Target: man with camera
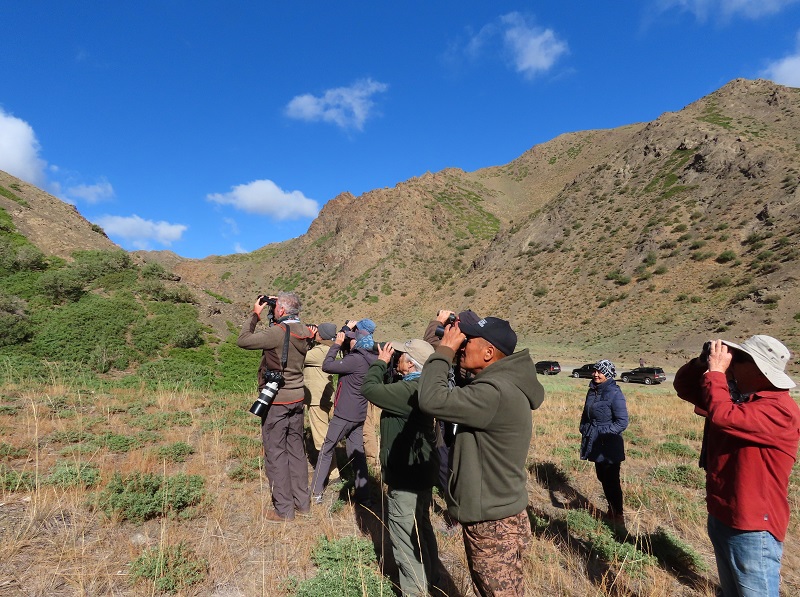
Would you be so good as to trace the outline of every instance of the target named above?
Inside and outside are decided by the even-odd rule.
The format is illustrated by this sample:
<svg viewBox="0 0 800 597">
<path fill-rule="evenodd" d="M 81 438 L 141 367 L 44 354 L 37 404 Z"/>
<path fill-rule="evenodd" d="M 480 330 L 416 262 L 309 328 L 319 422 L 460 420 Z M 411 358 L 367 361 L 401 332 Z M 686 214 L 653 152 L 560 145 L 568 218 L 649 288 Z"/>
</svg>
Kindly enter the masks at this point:
<svg viewBox="0 0 800 597">
<path fill-rule="evenodd" d="M 457 424 L 452 454 L 452 472 L 445 495 L 450 514 L 461 523 L 466 554 L 475 592 L 479 595 L 524 595 L 522 557 L 531 539 L 531 530 L 526 511 L 528 503 L 526 461 L 532 434 L 532 411 L 542 405 L 544 394 L 528 350 L 515 352 L 517 337 L 507 320 L 487 316 L 474 323 L 457 321 L 445 329 L 436 351 L 425 363 L 419 386 L 419 402 L 421 411 Z M 461 368 L 475 376 L 464 387 L 453 386 L 448 380 L 451 366 L 458 353 Z"/>
<path fill-rule="evenodd" d="M 262 392 L 250 411 L 262 417 L 262 439 L 265 456 L 265 471 L 271 488 L 273 508 L 266 515 L 267 522 L 287 522 L 294 519 L 296 511 L 302 515 L 310 513 L 310 500 L 303 430 L 304 400 L 303 365 L 313 334 L 299 319 L 300 300 L 294 293 L 281 293 L 276 297 L 259 296 L 248 319 L 243 324 L 237 343 L 240 348 L 263 351 L 258 370 L 258 387 Z M 256 327 L 266 307 L 271 324 L 266 330 L 256 331 Z"/>
<path fill-rule="evenodd" d="M 438 472 L 438 454 L 436 450 L 436 432 L 433 417 L 420 412 L 417 394 L 418 382 L 424 363 L 434 350 L 429 343 L 419 339 L 387 343 L 379 348 L 378 359 L 370 365 L 361 388 L 362 393 L 369 402 L 383 409 L 380 420 L 380 456 L 382 477 L 387 486 L 387 521 L 394 557 L 398 567 L 401 593 L 405 596 L 428 595 L 428 583 L 436 587 L 438 580 L 438 548 L 430 517 L 432 490 Z M 399 380 L 387 382 L 387 371 L 396 350 L 400 355 L 396 363 L 396 373 L 403 377 Z"/>
<path fill-rule="evenodd" d="M 778 596 L 783 543 L 789 522 L 788 484 L 800 441 L 800 409 L 787 391 L 796 385 L 784 371 L 792 355 L 783 344 L 770 336 L 754 335 L 740 345 L 722 340 L 708 341 L 700 355 L 683 365 L 676 374 L 674 384 L 679 397 L 695 405 L 695 412 L 706 418 L 700 466 L 706 469 L 706 496 L 708 515 L 708 532 L 715 554 L 722 593 L 725 597 L 742 596 Z"/>
</svg>

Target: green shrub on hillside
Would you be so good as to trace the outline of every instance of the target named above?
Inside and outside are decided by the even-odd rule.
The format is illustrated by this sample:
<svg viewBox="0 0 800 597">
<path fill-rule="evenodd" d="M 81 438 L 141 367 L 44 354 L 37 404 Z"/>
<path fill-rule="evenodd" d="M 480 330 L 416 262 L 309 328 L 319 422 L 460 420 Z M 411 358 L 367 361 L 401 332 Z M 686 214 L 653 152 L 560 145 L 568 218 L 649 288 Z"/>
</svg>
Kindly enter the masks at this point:
<svg viewBox="0 0 800 597">
<path fill-rule="evenodd" d="M 129 325 L 143 315 L 143 310 L 129 293 L 117 293 L 108 299 L 95 294 L 87 294 L 78 301 L 56 309 L 36 311 L 31 318 L 37 331 L 31 343 L 32 353 L 39 357 L 89 365 L 95 371 L 104 372 L 113 367 L 125 368 L 133 355 L 125 343 Z"/>
<path fill-rule="evenodd" d="M 14 345 L 28 339 L 32 333 L 32 328 L 28 317 L 25 312 L 25 305 L 23 301 L 17 297 L 7 295 L 0 290 L 0 346 Z"/>
<path fill-rule="evenodd" d="M 87 281 L 95 280 L 107 274 L 135 268 L 135 266 L 129 254 L 122 250 L 85 250 L 83 251 L 76 251 L 71 254 L 75 261 L 70 267 L 74 269 Z"/>
<path fill-rule="evenodd" d="M 201 581 L 206 577 L 209 567 L 208 562 L 199 556 L 183 542 L 173 546 L 157 546 L 149 548 L 130 564 L 130 571 L 132 584 L 142 579 L 151 580 L 155 590 L 171 593 L 175 593 Z"/>
<path fill-rule="evenodd" d="M 239 348 L 236 344 L 236 335 L 231 335 L 217 347 L 218 366 L 219 374 L 214 380 L 214 390 L 235 393 L 256 392 L 256 374 L 261 355 L 260 351 L 246 350 Z"/>
<path fill-rule="evenodd" d="M 176 516 L 180 518 L 192 518 L 206 499 L 204 480 L 200 475 L 187 475 L 180 473 L 174 476 L 167 477 L 146 473 L 136 473 L 123 477 L 119 472 L 115 472 L 107 487 L 95 496 L 95 507 L 109 516 L 115 516 L 121 520 L 129 520 L 135 523 L 140 523 L 159 516 Z"/>
<path fill-rule="evenodd" d="M 152 262 L 145 265 L 141 268 L 141 274 L 144 279 L 156 279 L 165 280 L 171 278 L 171 274 L 159 263 Z"/>
<path fill-rule="evenodd" d="M 316 576 L 298 583 L 294 588 L 295 597 L 320 597 L 324 596 L 349 597 L 378 597 L 392 592 L 374 566 L 375 557 L 374 548 L 369 540 L 356 537 L 345 537 L 336 541 L 330 541 L 323 535 L 312 553 L 312 559 L 320 569 L 320 573 Z"/>
<path fill-rule="evenodd" d="M 183 285 L 171 286 L 169 287 L 158 280 L 146 279 L 139 284 L 138 291 L 140 294 L 154 301 L 181 303 L 197 303 L 196 299 L 189 289 Z"/>
<path fill-rule="evenodd" d="M 206 577 L 209 567 L 208 562 L 199 556 L 183 542 L 173 546 L 157 546 L 149 548 L 130 564 L 131 583 L 135 583 L 142 579 L 151 580 L 155 590 L 171 593 L 175 593 L 201 581 Z"/>
<path fill-rule="evenodd" d="M 36 476 L 31 471 L 25 471 L 19 472 L 0 465 L 0 489 L 7 491 L 28 491 L 36 487 Z"/>
<path fill-rule="evenodd" d="M 51 468 L 47 480 L 48 484 L 64 488 L 71 487 L 78 487 L 87 488 L 95 486 L 100 482 L 101 475 L 98 467 L 86 462 L 79 462 L 60 460 Z"/>
<path fill-rule="evenodd" d="M 164 304 L 150 304 L 149 308 L 155 316 L 136 323 L 131 330 L 131 338 L 135 347 L 147 356 L 155 356 L 161 350 L 172 346 L 182 348 L 191 348 L 199 346 L 203 343 L 202 332 L 203 328 L 197 319 L 197 310 L 193 306 L 182 304 L 162 303 Z"/>
<path fill-rule="evenodd" d="M 38 279 L 38 287 L 39 293 L 49 298 L 51 303 L 60 304 L 67 302 L 77 302 L 86 292 L 85 284 L 85 279 L 81 277 L 77 271 L 71 268 L 45 271 Z"/>
</svg>

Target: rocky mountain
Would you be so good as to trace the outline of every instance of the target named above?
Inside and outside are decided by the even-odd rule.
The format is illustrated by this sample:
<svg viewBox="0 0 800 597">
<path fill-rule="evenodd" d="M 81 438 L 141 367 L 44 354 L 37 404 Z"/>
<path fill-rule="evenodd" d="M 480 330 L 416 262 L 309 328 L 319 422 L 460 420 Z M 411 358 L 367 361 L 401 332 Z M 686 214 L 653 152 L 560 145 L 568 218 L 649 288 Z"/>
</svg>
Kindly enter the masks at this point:
<svg viewBox="0 0 800 597">
<path fill-rule="evenodd" d="M 369 316 L 381 323 L 380 337 L 418 335 L 437 308 L 466 309 L 509 318 L 525 343 L 542 357 L 584 360 L 604 355 L 623 360 L 678 364 L 710 337 L 742 338 L 754 333 L 772 333 L 800 352 L 800 312 L 797 257 L 800 244 L 800 91 L 768 82 L 738 79 L 679 111 L 664 114 L 654 121 L 614 129 L 570 133 L 536 146 L 509 164 L 468 172 L 449 168 L 355 197 L 346 192 L 329 201 L 304 236 L 246 254 L 171 262 L 181 277 L 230 299 L 243 311 L 259 291 L 296 290 L 305 300 L 305 317 L 309 322 Z"/>
<path fill-rule="evenodd" d="M 74 250 L 104 250 L 120 248 L 107 237 L 100 227 L 92 224 L 82 216 L 73 205 L 68 204 L 32 185 L 0 170 L 0 207 L 9 214 L 18 232 L 25 236 L 45 254 L 68 258 Z"/>
<path fill-rule="evenodd" d="M 270 244 L 248 254 L 185 259 L 168 252 L 136 252 L 138 260 L 159 262 L 196 289 L 202 318 L 222 337 L 237 326 L 259 292 L 294 290 L 304 299 L 304 321 L 315 322 L 371 317 L 379 323 L 379 339 L 417 336 L 440 307 L 458 310 L 469 307 L 480 314 L 507 317 L 536 357 L 586 362 L 603 356 L 630 363 L 643 356 L 648 362 L 674 366 L 696 352 L 707 337 L 740 339 L 754 333 L 773 334 L 800 354 L 800 306 L 798 289 L 800 240 L 800 91 L 768 82 L 738 79 L 676 112 L 665 113 L 656 120 L 613 129 L 568 133 L 536 146 L 509 164 L 468 172 L 453 168 L 428 174 L 356 197 L 346 191 L 327 203 L 306 234 L 286 242 Z M 0 198 L 19 229 L 47 253 L 64 254 L 71 243 L 112 244 L 69 206 L 45 209 L 55 222 L 40 223 L 39 195 L 18 181 L 19 194 L 32 208 Z M 0 186 L 10 187 L 8 176 L 0 174 Z"/>
</svg>

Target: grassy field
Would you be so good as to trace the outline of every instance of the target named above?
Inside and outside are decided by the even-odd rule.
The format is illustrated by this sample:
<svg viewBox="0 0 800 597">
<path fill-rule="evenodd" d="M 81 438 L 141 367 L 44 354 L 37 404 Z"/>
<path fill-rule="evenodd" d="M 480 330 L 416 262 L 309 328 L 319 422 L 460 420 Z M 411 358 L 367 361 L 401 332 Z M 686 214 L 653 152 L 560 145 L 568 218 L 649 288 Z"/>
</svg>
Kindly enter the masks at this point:
<svg viewBox="0 0 800 597">
<path fill-rule="evenodd" d="M 271 501 L 261 467 L 258 420 L 247 412 L 253 396 L 135 388 L 104 390 L 53 380 L 46 385 L 7 384 L 0 391 L 0 595 L 151 595 L 165 593 L 218 596 L 391 595 L 395 573 L 380 512 L 355 510 L 348 504 L 346 483 L 308 517 L 282 526 L 262 522 Z M 587 382 L 562 376 L 542 378 L 548 394 L 542 407 L 533 413 L 534 433 L 529 456 L 529 513 L 535 536 L 524 566 L 530 595 L 713 595 L 716 570 L 705 530 L 704 477 L 696 465 L 703 423 L 673 392 L 670 385 L 650 387 L 622 383 L 632 421 L 625 434 L 628 457 L 622 468 L 628 530 L 614 529 L 592 514 L 607 508 L 591 464 L 578 460 L 578 424 Z M 443 502 L 437 495 L 434 522 L 451 595 L 471 595 L 460 533 L 447 526 L 441 512 Z M 800 490 L 796 468 L 789 494 L 794 513 L 785 545 L 782 593 L 800 594 L 800 551 L 797 545 Z M 380 490 L 375 482 L 373 496 L 380 505 Z"/>
</svg>

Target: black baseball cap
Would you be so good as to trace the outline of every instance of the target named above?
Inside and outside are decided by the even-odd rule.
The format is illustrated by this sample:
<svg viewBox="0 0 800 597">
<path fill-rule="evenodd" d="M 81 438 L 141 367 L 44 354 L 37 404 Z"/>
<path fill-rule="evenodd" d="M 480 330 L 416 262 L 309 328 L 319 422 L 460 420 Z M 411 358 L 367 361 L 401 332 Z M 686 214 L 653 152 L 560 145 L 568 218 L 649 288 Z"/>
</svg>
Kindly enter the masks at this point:
<svg viewBox="0 0 800 597">
<path fill-rule="evenodd" d="M 517 336 L 511 327 L 509 321 L 494 317 L 486 317 L 474 323 L 466 322 L 459 322 L 459 329 L 468 337 L 479 337 L 485 339 L 506 356 L 513 354 L 516 347 L 517 340 Z"/>
</svg>

